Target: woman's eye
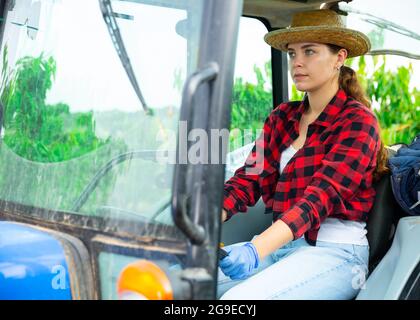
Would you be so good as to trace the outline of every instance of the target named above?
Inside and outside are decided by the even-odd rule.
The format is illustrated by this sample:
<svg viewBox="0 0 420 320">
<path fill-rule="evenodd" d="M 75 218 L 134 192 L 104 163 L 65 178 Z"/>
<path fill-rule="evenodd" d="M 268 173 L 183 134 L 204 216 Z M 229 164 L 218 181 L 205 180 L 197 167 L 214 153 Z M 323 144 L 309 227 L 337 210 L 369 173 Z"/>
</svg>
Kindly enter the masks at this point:
<svg viewBox="0 0 420 320">
<path fill-rule="evenodd" d="M 289 58 L 294 58 L 295 57 L 295 53 L 293 52 L 288 52 Z"/>
<path fill-rule="evenodd" d="M 310 49 L 306 49 L 308 50 L 305 50 L 305 54 L 307 55 L 311 55 L 315 53 L 314 50 Z"/>
</svg>

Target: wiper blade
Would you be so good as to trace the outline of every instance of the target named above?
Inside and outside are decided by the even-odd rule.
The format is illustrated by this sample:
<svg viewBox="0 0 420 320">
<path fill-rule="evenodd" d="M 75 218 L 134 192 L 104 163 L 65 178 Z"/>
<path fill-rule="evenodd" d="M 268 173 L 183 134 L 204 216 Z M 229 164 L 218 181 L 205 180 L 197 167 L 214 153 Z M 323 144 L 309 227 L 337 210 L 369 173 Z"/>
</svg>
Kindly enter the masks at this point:
<svg viewBox="0 0 420 320">
<path fill-rule="evenodd" d="M 103 18 L 106 24 L 114 46 L 122 63 L 124 68 L 133 87 L 141 103 L 143 108 L 147 114 L 152 114 L 152 110 L 148 107 L 143 96 L 139 86 L 128 55 L 120 32 L 116 21 L 114 12 L 113 12 L 110 0 L 99 0 L 99 2 L 102 13 Z"/>
</svg>

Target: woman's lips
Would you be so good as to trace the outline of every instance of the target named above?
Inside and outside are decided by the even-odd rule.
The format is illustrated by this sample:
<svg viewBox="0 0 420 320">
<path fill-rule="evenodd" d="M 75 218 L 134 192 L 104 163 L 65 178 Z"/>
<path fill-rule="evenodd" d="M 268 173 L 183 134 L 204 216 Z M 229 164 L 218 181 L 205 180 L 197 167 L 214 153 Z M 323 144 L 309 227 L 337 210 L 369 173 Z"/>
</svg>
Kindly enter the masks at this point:
<svg viewBox="0 0 420 320">
<path fill-rule="evenodd" d="M 296 75 L 294 77 L 295 80 L 300 80 L 305 78 L 306 76 L 307 78 L 307 75 L 303 75 L 300 74 Z"/>
</svg>

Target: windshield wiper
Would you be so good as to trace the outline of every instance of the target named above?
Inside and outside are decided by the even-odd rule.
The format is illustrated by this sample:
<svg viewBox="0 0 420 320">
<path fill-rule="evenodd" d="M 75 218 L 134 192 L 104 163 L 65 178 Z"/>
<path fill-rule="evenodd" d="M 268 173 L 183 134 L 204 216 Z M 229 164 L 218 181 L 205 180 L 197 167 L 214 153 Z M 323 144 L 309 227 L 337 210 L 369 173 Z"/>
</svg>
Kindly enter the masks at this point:
<svg viewBox="0 0 420 320">
<path fill-rule="evenodd" d="M 115 17 L 115 13 L 113 12 L 110 0 L 99 0 L 99 2 L 102 13 L 103 18 L 106 24 L 114 46 L 122 63 L 124 68 L 133 87 L 141 103 L 143 108 L 147 114 L 153 114 L 152 110 L 148 107 L 143 96 L 139 86 L 123 41 L 122 37 L 119 30 Z"/>
</svg>

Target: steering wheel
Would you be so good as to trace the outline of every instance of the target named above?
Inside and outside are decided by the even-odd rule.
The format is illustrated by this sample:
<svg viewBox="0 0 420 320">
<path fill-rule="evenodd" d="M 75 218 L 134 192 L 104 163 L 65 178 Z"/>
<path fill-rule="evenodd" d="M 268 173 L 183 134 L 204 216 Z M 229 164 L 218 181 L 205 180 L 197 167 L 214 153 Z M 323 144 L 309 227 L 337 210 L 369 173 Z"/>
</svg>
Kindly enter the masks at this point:
<svg viewBox="0 0 420 320">
<path fill-rule="evenodd" d="M 116 156 L 109 161 L 100 169 L 97 172 L 74 203 L 71 209 L 73 211 L 78 212 L 85 203 L 96 188 L 100 181 L 108 172 L 119 164 L 128 160 L 139 158 L 145 160 L 156 161 L 156 152 L 163 152 L 163 155 L 169 152 L 166 150 L 141 150 L 137 151 L 132 151 Z M 124 215 L 140 217 L 139 213 L 111 206 L 100 206 L 96 211 L 109 214 L 112 212 L 120 215 Z M 153 214 L 150 219 L 144 218 L 148 221 L 155 221 L 158 216 L 170 205 L 171 201 L 170 196 L 168 200 L 163 201 Z"/>
</svg>

